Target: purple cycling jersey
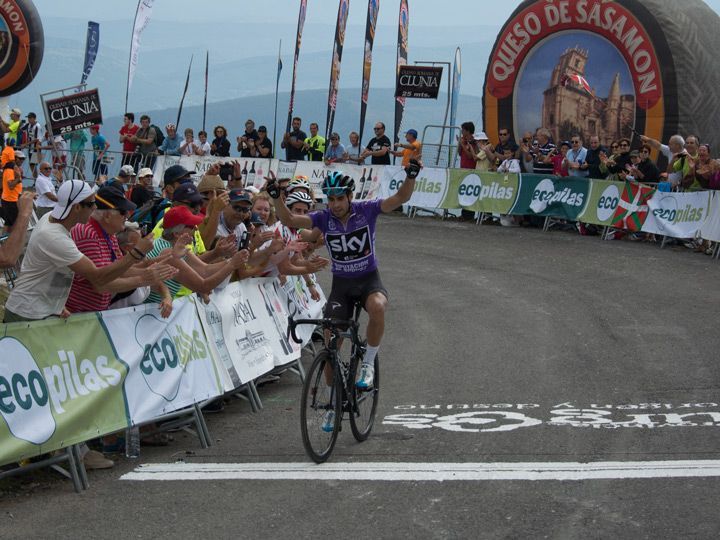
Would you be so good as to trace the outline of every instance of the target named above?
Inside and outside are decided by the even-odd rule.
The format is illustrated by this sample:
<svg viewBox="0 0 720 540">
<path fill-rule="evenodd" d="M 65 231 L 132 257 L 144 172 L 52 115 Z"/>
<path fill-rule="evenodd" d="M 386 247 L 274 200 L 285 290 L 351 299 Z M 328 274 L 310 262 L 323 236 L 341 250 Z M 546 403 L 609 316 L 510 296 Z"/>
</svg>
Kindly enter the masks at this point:
<svg viewBox="0 0 720 540">
<path fill-rule="evenodd" d="M 319 229 L 324 235 L 325 241 L 332 263 L 332 273 L 340 277 L 351 278 L 361 276 L 377 269 L 377 258 L 375 254 L 375 229 L 377 216 L 381 213 L 382 198 L 370 201 L 358 202 L 351 202 L 351 214 L 345 226 L 340 220 L 333 216 L 329 209 L 313 212 L 310 215 L 313 227 Z"/>
</svg>

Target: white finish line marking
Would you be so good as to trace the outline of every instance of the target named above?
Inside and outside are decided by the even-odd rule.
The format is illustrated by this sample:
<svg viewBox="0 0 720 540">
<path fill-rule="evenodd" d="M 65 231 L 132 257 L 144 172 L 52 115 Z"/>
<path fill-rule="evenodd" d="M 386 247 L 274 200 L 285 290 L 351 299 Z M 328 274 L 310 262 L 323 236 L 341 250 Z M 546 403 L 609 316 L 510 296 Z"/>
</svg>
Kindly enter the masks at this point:
<svg viewBox="0 0 720 540">
<path fill-rule="evenodd" d="M 720 477 L 720 460 L 675 461 L 596 462 L 590 463 L 559 462 L 451 463 L 364 462 L 315 464 L 309 463 L 165 463 L 142 465 L 135 470 L 122 476 L 120 480 L 151 481 L 206 480 L 326 480 L 349 481 L 451 481 L 545 480 L 566 481 L 609 479 L 677 478 L 688 477 Z"/>
</svg>

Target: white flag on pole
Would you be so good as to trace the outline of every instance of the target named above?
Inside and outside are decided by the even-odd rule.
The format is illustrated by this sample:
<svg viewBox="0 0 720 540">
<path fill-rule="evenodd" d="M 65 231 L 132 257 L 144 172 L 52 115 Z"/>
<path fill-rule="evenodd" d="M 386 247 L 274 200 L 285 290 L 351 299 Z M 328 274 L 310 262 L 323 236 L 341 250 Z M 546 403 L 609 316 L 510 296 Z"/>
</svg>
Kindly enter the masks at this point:
<svg viewBox="0 0 720 540">
<path fill-rule="evenodd" d="M 140 0 L 138 4 L 133 30 L 128 71 L 128 77 L 126 97 L 126 109 L 127 107 L 127 97 L 129 93 L 137 64 L 141 35 L 148 23 L 151 15 L 154 0 Z"/>
</svg>

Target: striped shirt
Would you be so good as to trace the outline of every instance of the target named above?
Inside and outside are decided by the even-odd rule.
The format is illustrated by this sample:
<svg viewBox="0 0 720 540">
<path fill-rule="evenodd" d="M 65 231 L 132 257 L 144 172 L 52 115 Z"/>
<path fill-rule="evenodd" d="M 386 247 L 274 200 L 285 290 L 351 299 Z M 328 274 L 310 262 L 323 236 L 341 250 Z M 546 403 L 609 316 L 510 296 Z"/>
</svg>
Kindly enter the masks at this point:
<svg viewBox="0 0 720 540">
<path fill-rule="evenodd" d="M 547 163 L 542 163 L 535 160 L 533 168 L 533 173 L 538 174 L 543 174 L 552 175 L 554 168 L 552 161 L 548 161 Z M 540 154 L 544 157 L 548 156 L 550 152 L 556 149 L 556 145 L 551 142 L 548 142 L 544 145 L 539 147 L 537 151 Z"/>
<path fill-rule="evenodd" d="M 92 261 L 98 269 L 110 265 L 116 260 L 123 257 L 115 235 L 107 235 L 98 222 L 91 217 L 87 224 L 76 224 L 70 232 L 72 238 L 80 252 Z M 108 310 L 113 294 L 108 292 L 98 292 L 85 277 L 76 273 L 73 278 L 72 284 L 66 307 L 72 313 Z"/>
<path fill-rule="evenodd" d="M 164 249 L 173 247 L 171 243 L 161 237 L 155 239 L 153 248 L 147 255 L 148 260 L 149 259 L 157 258 Z M 176 299 L 182 286 L 179 282 L 172 279 L 169 279 L 164 281 L 170 292 L 171 298 Z M 153 289 L 145 301 L 145 303 L 159 303 L 162 301 L 162 297 Z"/>
</svg>

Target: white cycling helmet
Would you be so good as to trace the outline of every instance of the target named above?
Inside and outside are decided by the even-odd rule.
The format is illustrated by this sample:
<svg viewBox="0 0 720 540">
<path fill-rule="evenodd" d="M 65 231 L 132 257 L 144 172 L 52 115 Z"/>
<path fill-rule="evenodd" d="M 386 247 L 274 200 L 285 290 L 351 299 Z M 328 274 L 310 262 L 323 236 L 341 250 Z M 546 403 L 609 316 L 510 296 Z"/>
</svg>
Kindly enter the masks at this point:
<svg viewBox="0 0 720 540">
<path fill-rule="evenodd" d="M 313 201 L 311 197 L 307 194 L 301 191 L 298 191 L 291 194 L 287 197 L 285 202 L 287 207 L 291 207 L 294 203 L 304 203 L 311 207 L 312 207 Z"/>
<path fill-rule="evenodd" d="M 312 188 L 310 184 L 305 176 L 297 176 L 292 180 L 290 181 L 287 187 L 287 193 L 292 193 L 294 190 L 303 188 L 308 190 L 308 192 L 312 192 Z"/>
</svg>

